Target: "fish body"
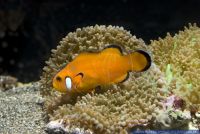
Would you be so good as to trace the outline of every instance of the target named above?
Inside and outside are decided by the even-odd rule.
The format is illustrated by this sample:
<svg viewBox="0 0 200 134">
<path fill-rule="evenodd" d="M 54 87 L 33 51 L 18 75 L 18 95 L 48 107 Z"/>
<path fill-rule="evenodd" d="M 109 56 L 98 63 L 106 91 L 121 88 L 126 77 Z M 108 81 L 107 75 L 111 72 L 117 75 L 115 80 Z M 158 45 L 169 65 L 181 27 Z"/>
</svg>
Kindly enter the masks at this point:
<svg viewBox="0 0 200 134">
<path fill-rule="evenodd" d="M 122 55 L 122 51 L 119 47 L 119 46 L 114 45 L 110 45 L 100 52 L 96 53 L 87 52 L 79 54 L 73 61 L 66 65 L 62 70 L 57 73 L 53 79 L 53 87 L 58 91 L 67 93 L 68 92 L 78 93 L 83 92 L 90 92 L 94 89 L 99 86 L 107 85 L 121 82 L 127 79 L 128 77 L 128 73 L 131 71 L 139 72 L 147 70 L 150 67 L 151 63 L 151 59 L 148 53 L 144 52 L 146 51 L 139 50 L 127 55 Z"/>
</svg>

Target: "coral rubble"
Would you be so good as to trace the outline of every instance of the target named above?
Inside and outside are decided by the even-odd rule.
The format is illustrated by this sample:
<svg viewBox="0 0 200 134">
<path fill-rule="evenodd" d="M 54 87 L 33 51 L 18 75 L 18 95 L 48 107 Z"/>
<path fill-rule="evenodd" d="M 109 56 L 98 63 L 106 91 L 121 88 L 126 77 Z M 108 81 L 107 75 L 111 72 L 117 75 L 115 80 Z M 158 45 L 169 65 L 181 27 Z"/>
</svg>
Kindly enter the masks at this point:
<svg viewBox="0 0 200 134">
<path fill-rule="evenodd" d="M 17 86 L 17 80 L 18 82 L 17 78 L 10 76 L 2 76 L 1 74 L 0 79 L 0 90 L 5 91 L 6 90 Z"/>
<path fill-rule="evenodd" d="M 189 123 L 191 120 L 192 119 L 191 112 L 185 109 L 184 100 L 172 94 L 168 97 L 166 99 L 163 103 L 163 109 L 157 111 L 157 114 L 153 120 L 152 127 L 152 129 L 158 130 L 162 129 L 160 130 L 180 129 L 185 129 L 187 130 L 189 126 Z"/>
<path fill-rule="evenodd" d="M 169 108 L 166 110 L 162 110 L 158 111 L 158 115 L 157 115 L 155 120 L 154 121 L 153 126 L 154 124 L 154 129 L 159 130 L 164 130 L 169 129 L 167 130 L 174 129 L 188 129 L 188 124 L 190 121 L 191 120 L 191 116 L 189 111 L 183 111 L 179 109 L 175 110 L 173 108 Z"/>
<path fill-rule="evenodd" d="M 135 37 L 121 27 L 107 26 L 97 26 L 86 27 L 81 29 L 78 29 L 74 32 L 70 33 L 63 39 L 55 50 L 52 50 L 52 55 L 44 69 L 41 79 L 41 87 L 42 93 L 45 98 L 45 108 L 48 114 L 50 114 L 50 120 L 63 120 L 64 126 L 74 128 L 81 128 L 88 129 L 96 133 L 126 133 L 127 130 L 137 125 L 145 125 L 149 123 L 156 111 L 162 108 L 162 101 L 165 97 L 164 89 L 167 83 L 164 75 L 156 65 L 153 65 L 148 71 L 141 73 L 130 73 L 130 77 L 126 82 L 108 87 L 104 87 L 108 89 L 101 93 L 95 93 L 83 95 L 84 96 L 75 97 L 68 95 L 64 95 L 54 91 L 52 88 L 52 78 L 57 72 L 59 70 L 70 61 L 78 54 L 85 51 L 99 51 L 109 44 L 116 44 L 121 46 L 125 50 L 124 53 L 128 53 L 137 49 L 149 50 L 142 40 Z"/>
<path fill-rule="evenodd" d="M 78 128 L 71 128 L 67 126 L 66 128 L 63 124 L 63 120 L 61 119 L 59 120 L 57 120 L 49 122 L 46 127 L 45 131 L 49 134 L 67 134 L 65 133 L 70 134 L 93 134 L 91 131 Z"/>
</svg>

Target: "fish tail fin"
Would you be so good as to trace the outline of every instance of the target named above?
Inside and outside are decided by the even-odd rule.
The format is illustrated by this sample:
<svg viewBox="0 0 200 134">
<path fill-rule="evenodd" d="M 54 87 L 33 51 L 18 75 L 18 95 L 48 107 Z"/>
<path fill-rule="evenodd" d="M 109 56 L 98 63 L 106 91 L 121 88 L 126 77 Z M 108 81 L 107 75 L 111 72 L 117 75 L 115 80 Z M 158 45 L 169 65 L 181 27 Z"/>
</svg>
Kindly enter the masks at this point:
<svg viewBox="0 0 200 134">
<path fill-rule="evenodd" d="M 133 71 L 138 72 L 146 71 L 151 65 L 151 57 L 148 53 L 143 50 L 138 50 L 136 51 L 135 51 L 132 53 L 126 56 L 126 58 L 128 61 L 128 65 L 129 71 Z"/>
</svg>

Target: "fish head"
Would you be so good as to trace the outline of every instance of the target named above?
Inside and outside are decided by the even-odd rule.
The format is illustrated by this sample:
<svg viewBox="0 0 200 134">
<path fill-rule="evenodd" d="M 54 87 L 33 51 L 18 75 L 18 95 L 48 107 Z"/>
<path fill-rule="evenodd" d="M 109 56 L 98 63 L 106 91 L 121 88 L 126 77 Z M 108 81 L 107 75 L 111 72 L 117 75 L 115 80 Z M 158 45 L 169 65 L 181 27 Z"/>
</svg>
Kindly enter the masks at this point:
<svg viewBox="0 0 200 134">
<path fill-rule="evenodd" d="M 53 79 L 53 85 L 54 89 L 63 93 L 76 92 L 79 90 L 82 80 L 82 79 L 84 75 L 83 73 L 76 70 L 72 70 L 71 68 L 67 67 L 63 69 L 56 74 Z"/>
</svg>

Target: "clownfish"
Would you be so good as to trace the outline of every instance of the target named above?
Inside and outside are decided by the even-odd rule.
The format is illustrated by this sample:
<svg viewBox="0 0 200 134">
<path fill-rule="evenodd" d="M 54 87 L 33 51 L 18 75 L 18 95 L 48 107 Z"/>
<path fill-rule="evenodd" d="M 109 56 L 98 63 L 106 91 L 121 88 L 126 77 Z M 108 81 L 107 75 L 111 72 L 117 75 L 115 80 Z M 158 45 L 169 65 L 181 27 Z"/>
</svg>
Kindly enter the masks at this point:
<svg viewBox="0 0 200 134">
<path fill-rule="evenodd" d="M 58 91 L 65 93 L 87 93 L 93 91 L 96 87 L 123 82 L 127 79 L 128 79 L 129 73 L 130 71 L 139 72 L 146 71 L 151 65 L 151 59 L 150 55 L 146 52 L 142 50 L 137 50 L 127 55 L 123 55 L 122 50 L 118 45 L 109 45 L 100 52 L 85 52 L 80 54 L 76 57 L 70 62 L 54 76 L 53 81 L 53 87 Z"/>
</svg>

